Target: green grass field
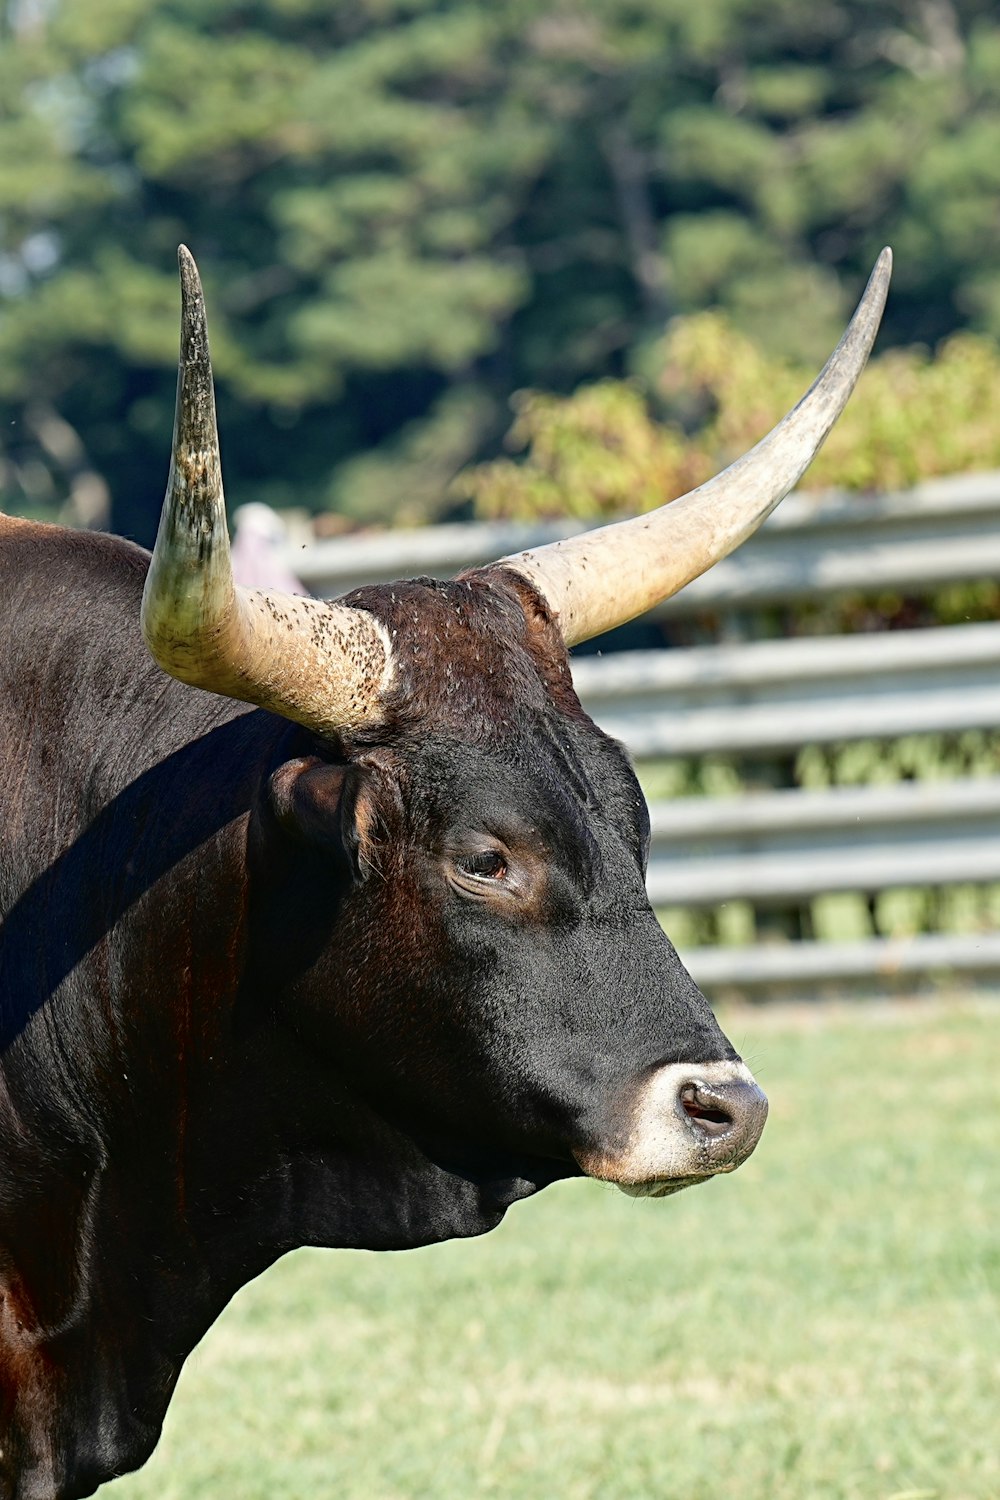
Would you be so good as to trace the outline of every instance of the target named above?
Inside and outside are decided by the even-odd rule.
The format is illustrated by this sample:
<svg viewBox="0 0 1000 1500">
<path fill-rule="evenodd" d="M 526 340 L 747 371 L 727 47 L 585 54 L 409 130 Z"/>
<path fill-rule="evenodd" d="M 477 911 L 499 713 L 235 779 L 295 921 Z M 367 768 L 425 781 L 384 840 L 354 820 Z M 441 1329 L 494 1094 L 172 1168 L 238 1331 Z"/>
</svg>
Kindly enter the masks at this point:
<svg viewBox="0 0 1000 1500">
<path fill-rule="evenodd" d="M 662 1202 L 637 1202 L 597 1183 L 567 1183 L 513 1208 L 501 1228 L 487 1238 L 398 1255 L 305 1251 L 288 1258 L 237 1298 L 186 1367 L 159 1449 L 144 1472 L 103 1489 L 109 1500 L 464 1500 L 481 1495 L 553 1500 L 992 1500 L 1000 1496 L 1000 1009 L 900 1005 L 832 1011 L 730 1012 L 724 1023 L 771 1096 L 771 1117 L 758 1152 L 739 1173 Z"/>
</svg>

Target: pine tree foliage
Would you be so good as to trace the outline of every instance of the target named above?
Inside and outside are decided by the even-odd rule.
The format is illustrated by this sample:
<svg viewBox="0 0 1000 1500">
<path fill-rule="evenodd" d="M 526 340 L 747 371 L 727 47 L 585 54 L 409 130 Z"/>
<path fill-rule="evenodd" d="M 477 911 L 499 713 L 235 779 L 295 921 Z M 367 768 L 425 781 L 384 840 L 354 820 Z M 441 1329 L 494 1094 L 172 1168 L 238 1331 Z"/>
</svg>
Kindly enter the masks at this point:
<svg viewBox="0 0 1000 1500">
<path fill-rule="evenodd" d="M 176 243 L 188 242 L 201 264 L 209 299 L 230 497 L 344 510 L 359 519 L 420 519 L 456 503 L 447 483 L 463 465 L 496 452 L 516 389 L 569 393 L 593 381 L 655 375 L 666 324 L 715 307 L 768 358 L 799 367 L 823 357 L 881 243 L 894 243 L 898 265 L 885 341 L 933 345 L 957 329 L 1000 335 L 1000 23 L 987 0 L 608 0 L 352 0 L 0 0 L 0 496 L 5 504 L 54 513 L 69 496 L 78 519 L 99 519 L 110 503 L 114 524 L 148 541 L 156 520 L 169 442 L 177 326 Z"/>
</svg>

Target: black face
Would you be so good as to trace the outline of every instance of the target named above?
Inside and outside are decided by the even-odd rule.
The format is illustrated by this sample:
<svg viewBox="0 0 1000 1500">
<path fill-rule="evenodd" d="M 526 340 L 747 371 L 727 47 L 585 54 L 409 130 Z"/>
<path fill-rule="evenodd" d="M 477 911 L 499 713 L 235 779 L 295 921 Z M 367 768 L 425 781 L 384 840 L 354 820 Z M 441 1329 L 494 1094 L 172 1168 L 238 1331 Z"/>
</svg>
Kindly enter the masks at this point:
<svg viewBox="0 0 1000 1500">
<path fill-rule="evenodd" d="M 467 1233 L 489 1227 L 506 1201 L 578 1169 L 577 1155 L 620 1143 L 628 1124 L 626 1107 L 638 1082 L 660 1064 L 734 1057 L 707 1005 L 656 922 L 643 889 L 649 815 L 623 750 L 594 728 L 562 681 L 556 697 L 536 661 L 522 646 L 517 673 L 533 677 L 530 694 L 498 669 L 497 708 L 475 685 L 463 734 L 441 714 L 402 723 L 379 744 L 355 748 L 347 765 L 311 763 L 278 791 L 283 821 L 310 845 L 310 855 L 293 873 L 297 888 L 305 870 L 309 894 L 298 914 L 328 902 L 336 911 L 335 930 L 300 970 L 289 998 L 297 1026 L 352 1092 L 400 1140 L 395 1149 L 404 1176 L 414 1171 L 414 1150 L 425 1160 L 436 1223 L 416 1235 Z M 441 1170 L 455 1182 L 455 1223 L 441 1201 Z M 468 1182 L 494 1187 L 469 1209 Z M 479 658 L 490 661 L 489 640 L 478 639 Z"/>
<path fill-rule="evenodd" d="M 568 1159 L 571 1151 L 616 1130 L 615 1107 L 636 1077 L 662 1062 L 723 1056 L 724 1043 L 705 1002 L 689 979 L 649 908 L 643 880 L 648 820 L 640 790 L 622 752 L 587 724 L 547 719 L 502 755 L 439 742 L 423 751 L 444 796 L 415 799 L 422 817 L 410 853 L 414 893 L 428 920 L 423 960 L 409 980 L 424 1016 L 433 1015 L 438 1055 L 447 1047 L 449 1065 L 436 1101 L 455 1127 Z M 420 982 L 431 953 L 438 954 L 437 982 Z"/>
</svg>

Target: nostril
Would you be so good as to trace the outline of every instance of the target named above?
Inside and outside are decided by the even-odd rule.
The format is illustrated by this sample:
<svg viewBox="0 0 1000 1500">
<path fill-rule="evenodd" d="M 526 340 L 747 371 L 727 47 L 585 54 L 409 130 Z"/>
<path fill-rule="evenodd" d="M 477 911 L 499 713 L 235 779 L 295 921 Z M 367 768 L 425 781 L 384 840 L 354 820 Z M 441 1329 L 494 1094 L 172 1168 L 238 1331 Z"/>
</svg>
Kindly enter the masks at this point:
<svg viewBox="0 0 1000 1500">
<path fill-rule="evenodd" d="M 575 1153 L 587 1173 L 614 1182 L 634 1196 L 662 1196 L 715 1175 L 734 1171 L 750 1156 L 760 1138 L 767 1115 L 767 1100 L 744 1064 L 736 1058 L 692 1062 L 663 1062 L 637 1081 L 625 1143 Z"/>
<path fill-rule="evenodd" d="M 680 1100 L 685 1113 L 706 1136 L 715 1137 L 725 1134 L 733 1125 L 733 1115 L 722 1106 L 722 1101 L 694 1083 L 689 1083 L 680 1090 Z"/>
</svg>

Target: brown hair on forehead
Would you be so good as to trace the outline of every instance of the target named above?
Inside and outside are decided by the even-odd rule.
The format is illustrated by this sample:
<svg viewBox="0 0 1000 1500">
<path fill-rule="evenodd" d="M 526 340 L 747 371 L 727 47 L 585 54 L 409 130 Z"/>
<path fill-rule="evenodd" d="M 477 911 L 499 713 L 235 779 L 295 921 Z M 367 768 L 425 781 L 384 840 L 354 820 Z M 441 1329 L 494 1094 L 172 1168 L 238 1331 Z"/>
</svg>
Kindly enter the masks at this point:
<svg viewBox="0 0 1000 1500">
<path fill-rule="evenodd" d="M 528 580 L 503 566 L 468 573 L 448 582 L 420 579 L 359 589 L 344 601 L 373 612 L 389 632 L 396 676 L 386 701 L 388 731 L 412 729 L 422 725 L 469 740 L 501 740 L 517 733 L 525 712 L 556 710 L 578 718 L 585 717 L 573 687 L 567 652 L 557 625 L 545 601 Z M 362 730 L 357 742 L 368 738 Z"/>
</svg>

